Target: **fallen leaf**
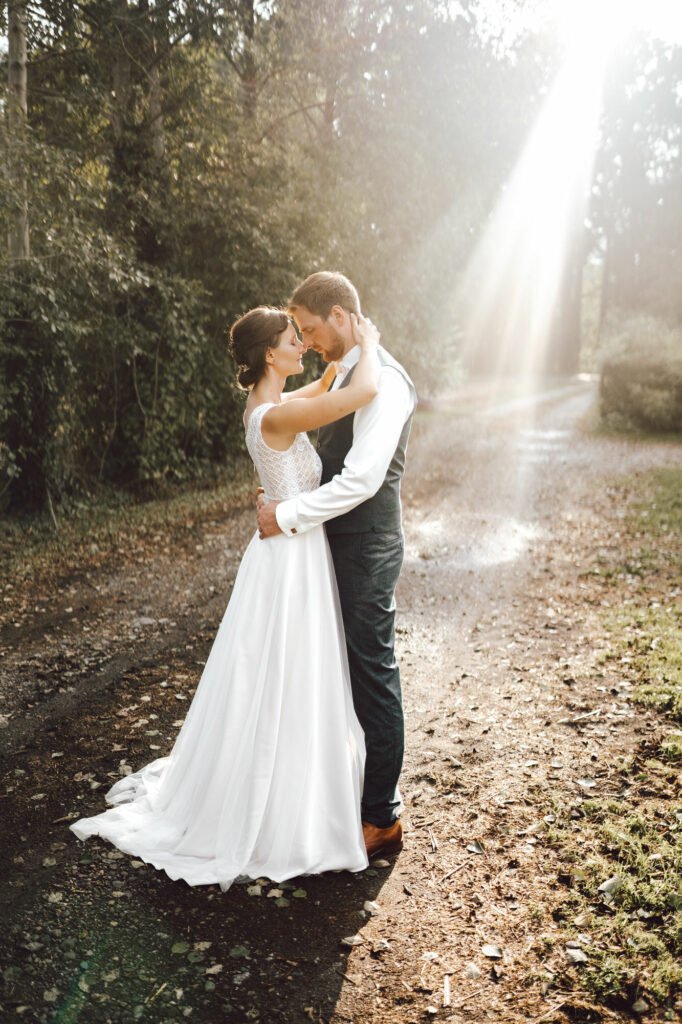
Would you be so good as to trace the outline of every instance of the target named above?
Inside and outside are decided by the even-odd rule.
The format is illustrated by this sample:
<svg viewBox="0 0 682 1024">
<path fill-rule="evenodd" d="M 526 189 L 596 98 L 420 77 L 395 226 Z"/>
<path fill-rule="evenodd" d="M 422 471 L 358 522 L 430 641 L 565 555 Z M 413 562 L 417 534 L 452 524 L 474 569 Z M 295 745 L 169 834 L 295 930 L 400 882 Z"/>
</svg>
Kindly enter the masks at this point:
<svg viewBox="0 0 682 1024">
<path fill-rule="evenodd" d="M 486 958 L 495 959 L 501 959 L 503 956 L 503 950 L 497 945 L 491 944 L 487 944 L 482 947 L 481 951 Z"/>
</svg>

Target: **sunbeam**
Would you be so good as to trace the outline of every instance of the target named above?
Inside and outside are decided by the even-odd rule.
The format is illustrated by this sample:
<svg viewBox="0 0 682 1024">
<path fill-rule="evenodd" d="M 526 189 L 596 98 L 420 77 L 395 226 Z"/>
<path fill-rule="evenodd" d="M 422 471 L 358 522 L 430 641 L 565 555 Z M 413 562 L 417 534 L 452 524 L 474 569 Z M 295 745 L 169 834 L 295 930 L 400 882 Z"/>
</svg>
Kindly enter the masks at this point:
<svg viewBox="0 0 682 1024">
<path fill-rule="evenodd" d="M 550 367 L 548 349 L 555 327 L 561 286 L 576 238 L 582 228 L 591 179 L 597 138 L 606 51 L 598 46 L 580 47 L 573 45 L 544 104 L 526 146 L 464 274 L 460 290 L 460 306 L 465 310 L 463 362 L 492 376 L 512 375 L 531 379 Z"/>
<path fill-rule="evenodd" d="M 596 4 L 559 2 L 549 4 L 567 42 L 565 60 L 537 118 L 521 156 L 461 278 L 456 300 L 462 326 L 462 364 L 496 381 L 513 376 L 530 382 L 546 372 L 578 369 L 579 329 L 573 302 L 573 322 L 563 299 L 581 287 L 579 250 L 591 184 L 597 142 L 605 72 L 610 54 L 634 31 L 649 32 L 669 42 L 682 38 L 682 11 L 658 0 L 602 0 Z"/>
</svg>

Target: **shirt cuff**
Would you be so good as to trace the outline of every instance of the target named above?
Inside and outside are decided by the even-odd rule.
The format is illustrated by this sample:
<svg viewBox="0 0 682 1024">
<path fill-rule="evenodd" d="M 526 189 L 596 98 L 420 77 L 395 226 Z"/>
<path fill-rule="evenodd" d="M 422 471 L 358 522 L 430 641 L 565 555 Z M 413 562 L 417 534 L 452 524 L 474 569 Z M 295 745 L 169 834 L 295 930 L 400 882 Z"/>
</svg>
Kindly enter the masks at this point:
<svg viewBox="0 0 682 1024">
<path fill-rule="evenodd" d="M 279 526 L 283 533 L 288 536 L 295 536 L 301 531 L 297 525 L 296 504 L 296 499 L 289 499 L 285 501 L 280 501 L 276 507 L 275 512 L 276 519 Z"/>
</svg>

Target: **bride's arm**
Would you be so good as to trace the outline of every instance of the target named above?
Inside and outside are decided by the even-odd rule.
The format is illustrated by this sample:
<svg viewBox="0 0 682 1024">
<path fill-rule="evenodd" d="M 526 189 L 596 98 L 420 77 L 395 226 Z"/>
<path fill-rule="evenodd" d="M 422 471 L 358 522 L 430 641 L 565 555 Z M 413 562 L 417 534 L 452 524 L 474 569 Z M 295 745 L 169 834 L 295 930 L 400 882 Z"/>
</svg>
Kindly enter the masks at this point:
<svg viewBox="0 0 682 1024">
<path fill-rule="evenodd" d="M 326 369 L 322 377 L 315 381 L 289 392 L 282 393 L 281 398 L 282 403 L 293 399 L 306 398 L 313 398 L 326 393 L 334 380 L 336 373 L 336 367 L 335 363 L 331 363 Z"/>
<path fill-rule="evenodd" d="M 309 399 L 296 399 L 274 406 L 263 415 L 262 426 L 264 432 L 284 436 L 315 429 L 337 420 L 367 405 L 377 395 L 380 366 L 377 351 L 379 331 L 363 317 L 356 318 L 351 314 L 353 327 L 362 351 L 350 383 L 346 386 Z"/>
</svg>

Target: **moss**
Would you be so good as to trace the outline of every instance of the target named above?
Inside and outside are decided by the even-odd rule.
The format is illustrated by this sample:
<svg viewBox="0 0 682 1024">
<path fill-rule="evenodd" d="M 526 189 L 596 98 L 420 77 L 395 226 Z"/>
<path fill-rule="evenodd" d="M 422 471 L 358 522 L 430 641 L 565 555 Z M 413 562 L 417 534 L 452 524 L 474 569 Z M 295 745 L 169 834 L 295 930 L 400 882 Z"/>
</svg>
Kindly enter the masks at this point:
<svg viewBox="0 0 682 1024">
<path fill-rule="evenodd" d="M 565 930 L 563 939 L 575 938 L 572 923 L 579 914 L 583 919 L 582 930 L 590 934 L 589 963 L 574 975 L 596 998 L 614 1005 L 630 1005 L 636 991 L 643 991 L 660 1004 L 671 1002 L 682 985 L 682 843 L 682 813 L 671 807 L 675 781 L 662 746 L 644 748 L 622 767 L 627 796 L 620 801 L 593 799 L 583 802 L 579 845 L 568 808 L 557 807 L 552 833 L 547 835 L 574 883 L 562 910 L 570 904 L 570 912 L 554 917 Z M 598 891 L 601 884 L 616 875 L 619 885 L 611 895 Z M 643 797 L 642 790 L 655 795 Z"/>
</svg>

